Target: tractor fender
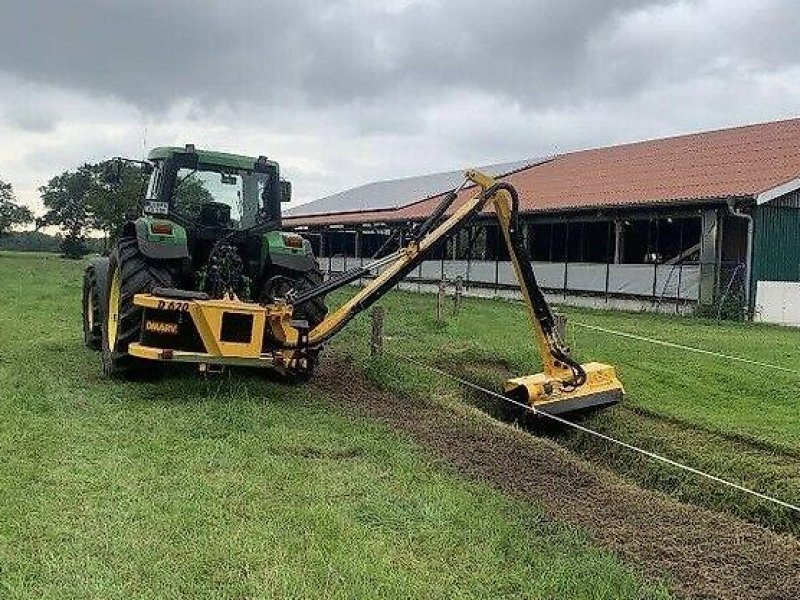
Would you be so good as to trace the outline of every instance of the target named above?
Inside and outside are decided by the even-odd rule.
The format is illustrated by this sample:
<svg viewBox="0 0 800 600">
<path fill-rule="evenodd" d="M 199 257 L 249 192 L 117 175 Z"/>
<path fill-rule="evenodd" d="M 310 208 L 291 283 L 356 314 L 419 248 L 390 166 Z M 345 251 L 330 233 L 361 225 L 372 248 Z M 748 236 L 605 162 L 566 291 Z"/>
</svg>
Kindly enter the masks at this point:
<svg viewBox="0 0 800 600">
<path fill-rule="evenodd" d="M 262 236 L 262 259 L 266 270 L 272 269 L 304 273 L 317 270 L 318 267 L 312 251 L 310 242 L 295 233 L 273 230 Z M 302 246 L 298 247 L 295 242 L 302 239 Z M 289 245 L 289 237 L 295 244 Z"/>
<path fill-rule="evenodd" d="M 314 257 L 311 253 L 303 255 L 299 254 L 276 254 L 270 254 L 269 259 L 272 266 L 284 270 L 298 272 L 308 272 L 318 270 L 318 266 Z"/>
<path fill-rule="evenodd" d="M 188 258 L 189 255 L 185 229 L 172 222 L 173 234 L 168 236 L 153 234 L 151 227 L 154 219 L 143 217 L 134 222 L 137 244 L 140 251 L 144 256 L 151 259 L 166 260 Z"/>
</svg>

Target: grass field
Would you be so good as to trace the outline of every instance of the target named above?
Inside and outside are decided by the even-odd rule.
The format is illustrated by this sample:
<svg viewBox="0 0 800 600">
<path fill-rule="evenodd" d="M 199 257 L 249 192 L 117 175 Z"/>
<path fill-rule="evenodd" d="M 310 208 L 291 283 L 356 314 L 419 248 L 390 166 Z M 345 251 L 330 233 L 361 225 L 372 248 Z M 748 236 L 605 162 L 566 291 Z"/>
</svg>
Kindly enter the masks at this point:
<svg viewBox="0 0 800 600">
<path fill-rule="evenodd" d="M 800 503 L 800 420 L 797 415 L 800 392 L 800 332 L 790 328 L 659 315 L 583 310 L 564 307 L 570 323 L 567 340 L 581 361 L 599 360 L 616 366 L 628 393 L 623 404 L 579 418 L 583 423 L 608 434 L 795 503 Z M 395 292 L 380 301 L 386 310 L 387 349 L 436 365 L 496 389 L 509 374 L 531 374 L 541 369 L 522 304 L 499 300 L 465 299 L 458 317 L 449 312 L 444 325 L 435 323 L 435 296 Z M 580 433 L 561 428 L 542 431 L 592 461 L 607 466 L 642 485 L 665 491 L 687 501 L 727 511 L 783 531 L 800 532 L 797 516 L 753 498 L 637 456 L 628 451 Z M 378 383 L 397 391 L 420 395 L 464 393 L 449 382 L 388 355 L 380 365 L 363 358 L 362 365 Z M 799 373 L 789 373 L 624 338 L 579 327 L 579 322 L 784 366 Z M 369 323 L 362 317 L 341 336 L 334 350 L 347 350 L 355 356 L 364 356 Z M 473 399 L 492 411 L 481 398 Z"/>
<path fill-rule="evenodd" d="M 80 332 L 80 264 L 52 256 L 0 254 L 0 494 L 0 596 L 12 598 L 143 597 L 260 597 L 389 598 L 404 597 L 657 598 L 669 596 L 663 584 L 644 581 L 610 554 L 593 547 L 579 530 L 545 520 L 537 507 L 514 501 L 487 487 L 461 479 L 391 430 L 341 412 L 310 388 L 284 386 L 241 371 L 207 381 L 190 372 L 177 372 L 157 382 L 116 383 L 101 378 L 98 357 L 82 347 Z M 444 356 L 489 355 L 492 336 L 469 330 L 465 322 L 433 336 L 446 345 Z M 412 300 L 399 296 L 388 300 L 392 330 L 402 324 L 396 307 Z M 505 339 L 500 351 L 524 366 L 525 354 Z M 501 310 L 490 303 L 470 305 L 470 309 L 497 319 Z M 354 330 L 340 347 L 365 343 Z M 398 342 L 413 348 L 411 337 Z"/>
</svg>

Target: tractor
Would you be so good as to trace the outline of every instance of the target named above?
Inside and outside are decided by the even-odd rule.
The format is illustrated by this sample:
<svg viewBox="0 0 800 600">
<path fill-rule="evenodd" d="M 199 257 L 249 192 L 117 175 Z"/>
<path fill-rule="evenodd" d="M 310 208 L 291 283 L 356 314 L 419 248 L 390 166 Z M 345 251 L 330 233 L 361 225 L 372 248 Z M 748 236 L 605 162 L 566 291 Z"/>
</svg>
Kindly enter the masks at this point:
<svg viewBox="0 0 800 600">
<path fill-rule="evenodd" d="M 83 326 L 85 345 L 102 353 L 103 372 L 108 376 L 129 375 L 146 370 L 153 364 L 131 352 L 131 344 L 145 340 L 174 348 L 203 349 L 199 333 L 186 325 L 187 315 L 175 320 L 155 309 L 151 319 L 143 320 L 144 307 L 135 302 L 136 295 L 162 291 L 164 307 L 181 306 L 189 299 L 240 301 L 267 305 L 284 298 L 289 291 L 315 287 L 323 280 L 308 240 L 294 233 L 281 231 L 281 204 L 291 199 L 291 184 L 280 177 L 279 164 L 263 156 L 253 157 L 196 149 L 193 145 L 154 148 L 142 165 L 149 178 L 138 219 L 126 222 L 109 257 L 94 259 L 85 270 L 83 286 Z M 312 328 L 320 323 L 328 312 L 322 295 L 295 311 L 294 318 Z M 242 319 L 230 318 L 224 324 L 227 336 L 241 337 Z M 314 368 L 313 357 L 288 370 L 294 375 L 308 376 Z M 121 159 L 108 162 L 107 179 L 114 181 Z"/>
<path fill-rule="evenodd" d="M 618 402 L 625 393 L 613 366 L 595 362 L 580 364 L 571 356 L 558 331 L 553 314 L 537 282 L 519 225 L 519 197 L 514 186 L 474 170 L 466 171 L 462 185 L 444 195 L 427 219 L 394 240 L 392 235 L 369 262 L 323 279 L 308 241 L 297 234 L 281 231 L 281 202 L 290 199 L 290 185 L 280 179 L 278 164 L 270 160 L 199 150 L 190 145 L 183 148 L 155 148 L 144 165 L 151 175 L 142 206 L 144 215 L 126 224 L 109 258 L 95 259 L 85 270 L 83 298 L 85 345 L 102 351 L 103 369 L 109 375 L 137 373 L 152 364 L 175 362 L 193 363 L 206 371 L 232 366 L 266 367 L 296 381 L 310 377 L 322 347 L 359 314 L 390 291 L 425 260 L 437 246 L 483 212 L 496 216 L 526 305 L 543 366 L 541 373 L 506 380 L 503 391 L 510 397 L 547 413 L 569 412 Z M 328 315 L 324 297 L 333 291 L 366 280 L 365 284 Z"/>
</svg>

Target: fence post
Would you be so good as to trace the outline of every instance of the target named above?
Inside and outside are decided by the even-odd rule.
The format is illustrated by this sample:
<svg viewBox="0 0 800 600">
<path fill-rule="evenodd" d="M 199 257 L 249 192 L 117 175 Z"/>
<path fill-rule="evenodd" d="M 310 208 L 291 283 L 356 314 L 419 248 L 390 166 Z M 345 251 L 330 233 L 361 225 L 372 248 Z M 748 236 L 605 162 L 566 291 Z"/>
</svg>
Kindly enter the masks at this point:
<svg viewBox="0 0 800 600">
<path fill-rule="evenodd" d="M 566 343 L 566 338 L 567 318 L 566 314 L 560 313 L 555 313 L 554 316 L 555 326 L 557 334 L 562 341 Z"/>
<path fill-rule="evenodd" d="M 495 259 L 495 268 L 494 291 L 494 297 L 498 297 L 499 293 L 499 257 Z"/>
<path fill-rule="evenodd" d="M 444 321 L 444 309 L 446 294 L 445 287 L 445 283 L 444 279 L 441 279 L 438 286 L 437 301 L 437 312 L 436 317 L 437 323 L 442 324 Z"/>
<path fill-rule="evenodd" d="M 656 294 L 657 294 L 658 265 L 657 259 L 655 257 L 653 274 L 652 293 L 652 299 L 651 301 L 653 306 L 657 306 L 658 303 Z"/>
<path fill-rule="evenodd" d="M 456 277 L 455 283 L 454 306 L 454 314 L 458 315 L 460 311 L 461 300 L 463 284 L 463 280 L 460 275 Z"/>
<path fill-rule="evenodd" d="M 370 353 L 372 357 L 378 355 L 382 352 L 383 346 L 383 337 L 384 311 L 383 307 L 376 306 L 371 310 L 372 324 L 372 332 L 370 344 Z"/>
</svg>

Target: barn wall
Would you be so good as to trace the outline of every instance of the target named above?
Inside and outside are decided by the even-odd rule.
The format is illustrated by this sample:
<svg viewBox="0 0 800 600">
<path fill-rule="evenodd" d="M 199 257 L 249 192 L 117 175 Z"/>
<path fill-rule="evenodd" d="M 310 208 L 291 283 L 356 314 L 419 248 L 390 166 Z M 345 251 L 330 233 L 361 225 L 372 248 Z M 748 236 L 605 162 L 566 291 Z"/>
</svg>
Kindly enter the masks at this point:
<svg viewBox="0 0 800 600">
<path fill-rule="evenodd" d="M 753 273 L 753 281 L 800 281 L 800 209 L 787 206 L 766 204 L 758 207 L 755 212 L 755 227 Z"/>
<path fill-rule="evenodd" d="M 800 302 L 798 298 L 800 275 L 800 194 L 794 192 L 775 200 L 774 202 L 757 207 L 754 215 L 755 225 L 752 280 L 751 284 L 754 319 L 761 321 L 793 325 L 800 325 L 800 319 L 797 314 L 800 309 Z"/>
</svg>

